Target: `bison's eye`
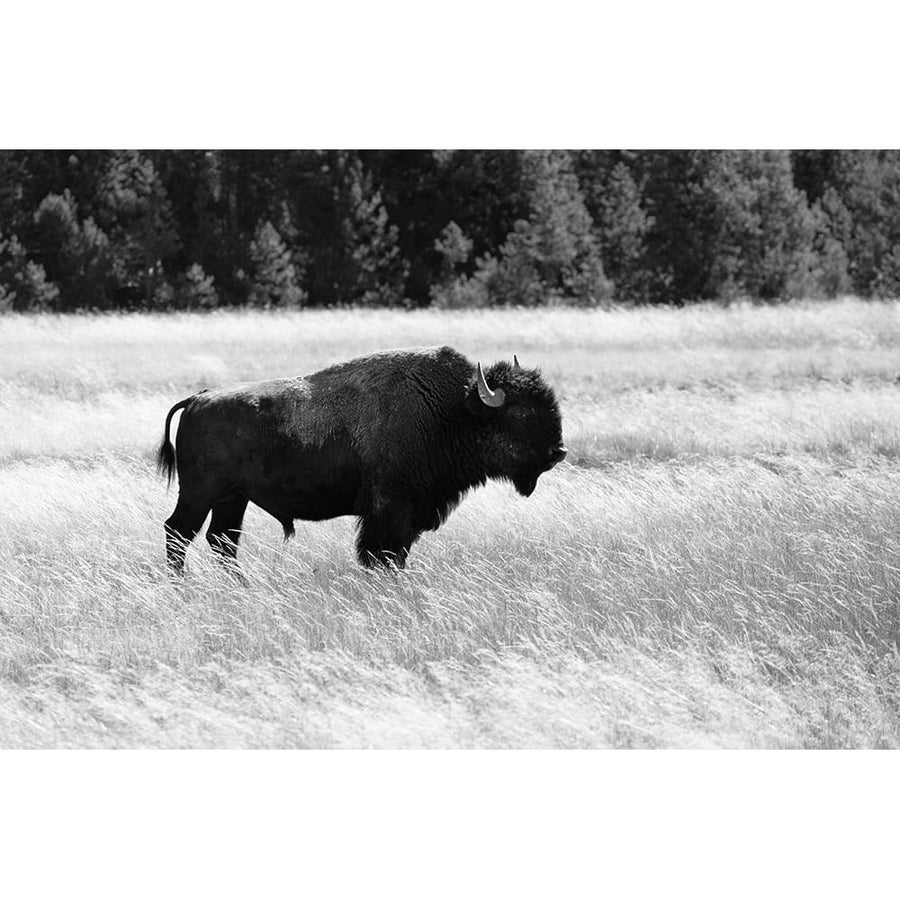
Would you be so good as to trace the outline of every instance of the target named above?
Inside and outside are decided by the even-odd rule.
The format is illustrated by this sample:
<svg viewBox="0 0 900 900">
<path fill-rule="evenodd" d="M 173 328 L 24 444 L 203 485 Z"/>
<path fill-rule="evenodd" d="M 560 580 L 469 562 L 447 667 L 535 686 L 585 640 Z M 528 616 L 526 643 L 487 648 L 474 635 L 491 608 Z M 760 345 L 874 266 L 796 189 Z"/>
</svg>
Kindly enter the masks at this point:
<svg viewBox="0 0 900 900">
<path fill-rule="evenodd" d="M 517 405 L 510 408 L 510 415 L 517 420 L 524 420 L 528 416 L 530 411 L 526 408 L 522 406 Z"/>
</svg>

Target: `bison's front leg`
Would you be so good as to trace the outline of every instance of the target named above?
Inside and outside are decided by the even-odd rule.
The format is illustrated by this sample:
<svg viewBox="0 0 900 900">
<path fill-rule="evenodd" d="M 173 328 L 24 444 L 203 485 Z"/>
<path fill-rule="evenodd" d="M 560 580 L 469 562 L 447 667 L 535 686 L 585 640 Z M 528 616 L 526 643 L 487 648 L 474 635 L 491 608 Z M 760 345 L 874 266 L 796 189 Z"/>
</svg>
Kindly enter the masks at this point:
<svg viewBox="0 0 900 900">
<path fill-rule="evenodd" d="M 421 532 L 412 526 L 412 506 L 408 501 L 392 500 L 380 504 L 371 512 L 359 518 L 359 530 L 357 540 L 357 554 L 361 563 L 366 567 L 380 566 L 403 568 L 412 545 L 418 538 Z"/>
</svg>

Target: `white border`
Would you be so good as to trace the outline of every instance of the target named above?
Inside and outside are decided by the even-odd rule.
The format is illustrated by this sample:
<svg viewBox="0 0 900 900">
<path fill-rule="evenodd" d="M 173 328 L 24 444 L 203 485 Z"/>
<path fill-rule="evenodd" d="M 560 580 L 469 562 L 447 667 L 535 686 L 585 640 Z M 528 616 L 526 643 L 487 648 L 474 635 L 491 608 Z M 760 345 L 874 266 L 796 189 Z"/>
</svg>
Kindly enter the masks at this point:
<svg viewBox="0 0 900 900">
<path fill-rule="evenodd" d="M 0 781 L 4 799 L 0 844 L 4 849 L 4 885 L 8 896 L 173 897 L 372 896 L 407 897 L 730 897 L 869 896 L 895 883 L 896 830 L 886 821 L 899 797 L 896 755 L 861 752 L 401 752 L 87 752 L 5 753 Z"/>
<path fill-rule="evenodd" d="M 311 5 L 272 2 L 207 4 L 167 0 L 139 7 L 89 0 L 76 5 L 55 1 L 4 10 L 4 51 L 0 59 L 5 101 L 0 147 L 398 147 L 890 147 L 898 145 L 895 88 L 896 30 L 884 4 L 761 0 L 751 5 L 689 0 L 682 2 L 603 3 L 472 0 L 429 5 L 403 0 Z"/>
</svg>

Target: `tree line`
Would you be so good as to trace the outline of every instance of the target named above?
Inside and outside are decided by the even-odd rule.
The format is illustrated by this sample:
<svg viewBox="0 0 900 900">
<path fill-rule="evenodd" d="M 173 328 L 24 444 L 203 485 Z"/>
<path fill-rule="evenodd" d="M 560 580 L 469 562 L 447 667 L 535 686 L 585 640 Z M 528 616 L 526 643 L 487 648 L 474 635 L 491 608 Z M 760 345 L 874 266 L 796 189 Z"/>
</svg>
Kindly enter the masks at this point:
<svg viewBox="0 0 900 900">
<path fill-rule="evenodd" d="M 567 151 L 134 151 L 0 151 L 0 311 L 108 309 L 206 309 L 222 306 L 287 307 L 343 305 L 460 307 L 666 303 L 749 298 L 766 301 L 853 293 L 869 297 L 900 296 L 900 151 L 805 150 Z"/>
</svg>

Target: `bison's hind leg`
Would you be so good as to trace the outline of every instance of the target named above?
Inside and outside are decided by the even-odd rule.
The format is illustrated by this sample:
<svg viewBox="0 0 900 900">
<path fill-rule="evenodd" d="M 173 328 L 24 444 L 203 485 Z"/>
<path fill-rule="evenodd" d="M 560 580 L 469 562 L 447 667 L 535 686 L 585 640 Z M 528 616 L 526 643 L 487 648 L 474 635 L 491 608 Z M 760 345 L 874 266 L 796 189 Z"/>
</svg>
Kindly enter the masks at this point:
<svg viewBox="0 0 900 900">
<path fill-rule="evenodd" d="M 239 573 L 236 557 L 243 519 L 249 499 L 239 494 L 234 494 L 217 501 L 212 508 L 212 515 L 206 538 L 215 554 L 235 573 Z"/>
<path fill-rule="evenodd" d="M 185 554 L 190 543 L 199 531 L 212 505 L 187 496 L 181 492 L 175 509 L 165 524 L 167 563 L 175 574 L 182 574 L 184 569 Z"/>
</svg>

